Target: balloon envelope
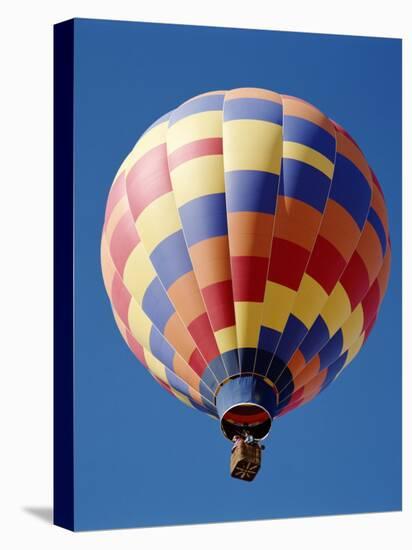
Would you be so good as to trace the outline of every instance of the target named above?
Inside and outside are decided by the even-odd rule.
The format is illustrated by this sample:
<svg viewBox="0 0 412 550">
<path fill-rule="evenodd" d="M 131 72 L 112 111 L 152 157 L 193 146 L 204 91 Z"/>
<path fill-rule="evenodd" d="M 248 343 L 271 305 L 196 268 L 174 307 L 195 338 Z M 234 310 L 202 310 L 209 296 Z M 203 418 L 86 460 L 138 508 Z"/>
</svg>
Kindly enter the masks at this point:
<svg viewBox="0 0 412 550">
<path fill-rule="evenodd" d="M 376 319 L 387 286 L 390 264 L 390 247 L 386 208 L 380 185 L 358 146 L 345 130 L 304 100 L 261 89 L 246 88 L 208 93 L 192 98 L 158 120 L 143 134 L 118 171 L 108 197 L 101 247 L 102 271 L 118 329 L 134 354 L 161 386 L 185 403 L 220 419 L 223 432 L 229 438 L 246 426 L 259 440 L 267 435 L 272 419 L 306 403 L 330 385 L 361 349 Z"/>
</svg>

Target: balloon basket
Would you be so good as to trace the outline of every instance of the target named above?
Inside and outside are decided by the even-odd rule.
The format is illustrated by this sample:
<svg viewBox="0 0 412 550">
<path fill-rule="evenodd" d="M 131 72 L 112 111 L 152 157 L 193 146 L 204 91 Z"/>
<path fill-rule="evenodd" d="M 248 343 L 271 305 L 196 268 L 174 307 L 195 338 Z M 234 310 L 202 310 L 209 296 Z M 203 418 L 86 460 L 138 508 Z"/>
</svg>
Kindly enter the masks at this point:
<svg viewBox="0 0 412 550">
<path fill-rule="evenodd" d="M 251 481 L 256 477 L 261 465 L 261 450 L 259 446 L 247 444 L 243 441 L 241 441 L 232 452 L 230 466 L 231 476 L 244 481 Z"/>
</svg>

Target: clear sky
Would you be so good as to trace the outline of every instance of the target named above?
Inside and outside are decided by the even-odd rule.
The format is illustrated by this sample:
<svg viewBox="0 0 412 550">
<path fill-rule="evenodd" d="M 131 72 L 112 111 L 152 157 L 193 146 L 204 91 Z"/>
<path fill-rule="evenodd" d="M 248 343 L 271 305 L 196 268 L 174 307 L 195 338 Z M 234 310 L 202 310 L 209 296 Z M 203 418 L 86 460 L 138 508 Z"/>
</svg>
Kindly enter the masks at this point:
<svg viewBox="0 0 412 550">
<path fill-rule="evenodd" d="M 75 529 L 95 529 L 399 510 L 401 506 L 401 40 L 277 32 L 78 20 L 75 25 L 75 281 L 75 358 Z M 190 97 L 203 92 L 244 86 L 260 87 L 304 98 L 346 128 L 359 144 L 378 177 L 387 200 L 393 254 L 391 279 L 379 318 L 363 350 L 337 381 L 316 399 L 275 422 L 264 453 L 262 470 L 252 484 L 229 478 L 230 443 L 221 436 L 218 422 L 180 403 L 156 384 L 127 348 L 113 320 L 100 269 L 100 240 L 107 194 L 118 167 L 144 130 L 156 119 Z"/>
</svg>

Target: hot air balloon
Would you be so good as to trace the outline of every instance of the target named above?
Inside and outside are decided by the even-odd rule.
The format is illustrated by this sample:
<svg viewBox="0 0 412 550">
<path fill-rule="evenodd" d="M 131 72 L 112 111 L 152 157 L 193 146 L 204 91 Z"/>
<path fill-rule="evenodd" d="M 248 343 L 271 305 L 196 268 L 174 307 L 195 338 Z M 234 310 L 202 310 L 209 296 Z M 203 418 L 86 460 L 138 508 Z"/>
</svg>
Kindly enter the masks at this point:
<svg viewBox="0 0 412 550">
<path fill-rule="evenodd" d="M 332 383 L 361 350 L 374 324 L 388 283 L 391 251 L 386 208 L 379 182 L 355 141 L 344 129 L 305 100 L 257 88 L 241 88 L 228 91 L 215 91 L 194 97 L 157 120 L 146 130 L 118 170 L 108 197 L 101 244 L 101 259 L 104 282 L 119 331 L 135 356 L 159 384 L 180 401 L 219 420 L 224 437 L 240 441 L 232 457 L 232 476 L 251 481 L 260 467 L 260 443 L 270 431 L 273 420 L 309 402 Z"/>
</svg>

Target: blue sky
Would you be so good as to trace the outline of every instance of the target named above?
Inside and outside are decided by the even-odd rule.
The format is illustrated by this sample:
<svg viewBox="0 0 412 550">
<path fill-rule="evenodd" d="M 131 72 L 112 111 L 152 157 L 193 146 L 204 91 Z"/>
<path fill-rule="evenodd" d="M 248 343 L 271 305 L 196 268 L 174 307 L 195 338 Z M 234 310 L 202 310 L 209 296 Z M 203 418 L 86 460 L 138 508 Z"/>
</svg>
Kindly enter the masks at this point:
<svg viewBox="0 0 412 550">
<path fill-rule="evenodd" d="M 77 20 L 75 26 L 75 277 L 76 285 L 75 308 L 75 521 L 76 529 L 98 529 L 398 510 L 401 506 L 401 40 L 167 25 Z M 252 484 L 242 483 L 228 476 L 230 444 L 221 436 L 218 423 L 172 398 L 153 381 L 126 347 L 114 323 L 100 272 L 99 246 L 107 193 L 118 167 L 143 131 L 158 117 L 194 95 L 214 89 L 227 89 L 245 86 L 261 87 L 307 99 L 347 129 L 360 145 L 380 181 L 387 200 L 393 255 L 391 279 L 379 318 L 364 349 L 338 380 L 315 400 L 275 422 L 264 453 L 262 470 Z"/>
</svg>

